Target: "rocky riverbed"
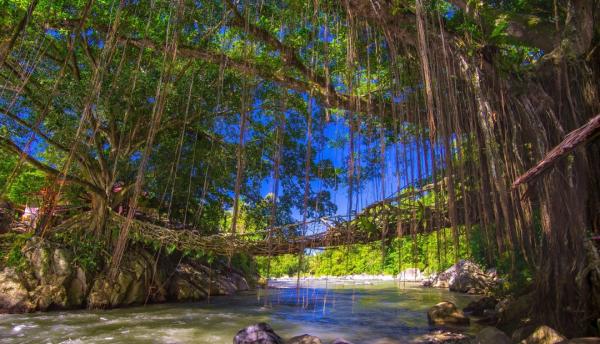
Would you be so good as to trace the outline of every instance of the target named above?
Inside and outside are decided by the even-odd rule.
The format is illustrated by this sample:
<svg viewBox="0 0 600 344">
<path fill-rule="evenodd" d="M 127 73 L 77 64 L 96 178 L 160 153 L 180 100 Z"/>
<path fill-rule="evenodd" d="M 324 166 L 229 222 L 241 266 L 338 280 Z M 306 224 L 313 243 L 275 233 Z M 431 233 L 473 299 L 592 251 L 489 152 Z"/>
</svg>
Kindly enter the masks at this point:
<svg viewBox="0 0 600 344">
<path fill-rule="evenodd" d="M 505 332 L 490 326 L 484 328 L 472 337 L 455 331 L 437 330 L 414 339 L 409 342 L 400 342 L 387 340 L 371 342 L 378 344 L 399 344 L 403 343 L 422 344 L 542 344 L 600 344 L 600 337 L 591 337 L 568 339 L 550 327 L 544 325 L 516 331 L 510 338 Z M 258 323 L 240 330 L 233 339 L 233 344 L 326 344 L 320 338 L 309 334 L 298 335 L 285 340 L 267 323 Z M 357 344 L 342 338 L 336 338 L 329 344 Z"/>
</svg>

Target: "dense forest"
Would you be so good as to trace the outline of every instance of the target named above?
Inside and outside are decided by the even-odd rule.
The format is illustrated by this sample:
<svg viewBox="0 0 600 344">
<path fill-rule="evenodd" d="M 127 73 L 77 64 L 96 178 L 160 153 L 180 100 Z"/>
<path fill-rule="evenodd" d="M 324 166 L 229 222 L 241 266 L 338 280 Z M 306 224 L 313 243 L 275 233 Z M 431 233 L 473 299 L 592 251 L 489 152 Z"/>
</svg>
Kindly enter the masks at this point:
<svg viewBox="0 0 600 344">
<path fill-rule="evenodd" d="M 264 278 L 285 275 L 395 274 L 412 266 L 433 274 L 467 258 L 499 271 L 505 278 L 502 293 L 533 295 L 533 317 L 572 336 L 600 332 L 600 274 L 598 246 L 600 231 L 600 95 L 600 0 L 316 0 L 312 1 L 72 0 L 0 0 L 0 189 L 3 266 L 20 267 L 26 257 L 21 248 L 35 237 L 75 248 L 75 262 L 114 283 L 129 253 L 139 246 L 180 260 L 195 257 L 211 268 L 257 271 Z"/>
</svg>

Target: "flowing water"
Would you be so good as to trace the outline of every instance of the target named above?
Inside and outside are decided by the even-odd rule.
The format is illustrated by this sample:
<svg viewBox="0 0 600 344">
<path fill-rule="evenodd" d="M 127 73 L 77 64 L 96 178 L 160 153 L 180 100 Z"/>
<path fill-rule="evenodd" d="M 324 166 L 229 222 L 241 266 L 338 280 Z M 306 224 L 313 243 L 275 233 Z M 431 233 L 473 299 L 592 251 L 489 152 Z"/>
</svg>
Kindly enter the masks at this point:
<svg viewBox="0 0 600 344">
<path fill-rule="evenodd" d="M 19 315 L 0 315 L 0 343 L 230 343 L 238 330 L 258 322 L 268 322 L 283 339 L 306 333 L 318 336 L 326 343 L 340 337 L 355 343 L 407 343 L 434 329 L 427 324 L 426 310 L 431 306 L 443 300 L 451 301 L 463 308 L 473 297 L 439 289 L 421 288 L 414 284 L 393 282 L 348 282 L 340 283 L 309 281 L 298 292 L 292 283 L 280 285 L 281 289 L 271 289 L 265 301 L 265 290 L 244 293 L 229 297 L 214 297 L 208 302 L 149 305 L 151 306 L 99 311 L 66 311 Z M 465 332 L 472 332 L 476 328 L 470 327 Z"/>
</svg>

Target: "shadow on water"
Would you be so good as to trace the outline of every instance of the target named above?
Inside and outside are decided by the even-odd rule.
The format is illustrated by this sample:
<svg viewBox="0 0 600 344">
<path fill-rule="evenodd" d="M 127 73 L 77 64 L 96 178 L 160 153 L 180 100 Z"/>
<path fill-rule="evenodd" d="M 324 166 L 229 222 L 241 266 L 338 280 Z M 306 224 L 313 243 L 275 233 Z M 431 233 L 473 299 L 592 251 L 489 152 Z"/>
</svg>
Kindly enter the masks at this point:
<svg viewBox="0 0 600 344">
<path fill-rule="evenodd" d="M 231 343 L 234 335 L 240 329 L 257 322 L 267 322 L 284 338 L 306 333 L 318 336 L 326 343 L 339 337 L 358 343 L 376 343 L 385 339 L 387 343 L 404 343 L 434 329 L 427 324 L 426 311 L 430 306 L 443 300 L 449 300 L 461 307 L 465 306 L 473 297 L 437 289 L 425 289 L 409 284 L 389 282 L 374 282 L 370 284 L 335 284 L 311 281 L 297 290 L 293 284 L 278 286 L 283 288 L 268 290 L 267 307 L 265 307 L 265 291 L 248 292 L 229 297 L 213 298 L 210 303 L 165 304 L 104 311 L 77 311 L 42 313 L 22 315 L 0 315 L 0 343 Z M 476 329 L 472 327 L 465 330 L 471 332 Z"/>
</svg>

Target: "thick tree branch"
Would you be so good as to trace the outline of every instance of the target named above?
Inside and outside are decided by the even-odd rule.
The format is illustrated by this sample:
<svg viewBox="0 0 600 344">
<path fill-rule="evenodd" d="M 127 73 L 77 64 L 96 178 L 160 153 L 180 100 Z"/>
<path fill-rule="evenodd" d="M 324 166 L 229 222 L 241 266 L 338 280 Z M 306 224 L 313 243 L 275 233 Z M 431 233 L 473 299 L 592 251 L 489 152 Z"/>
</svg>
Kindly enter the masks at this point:
<svg viewBox="0 0 600 344">
<path fill-rule="evenodd" d="M 240 61 L 232 58 L 222 53 L 181 45 L 178 48 L 178 57 L 200 59 L 210 63 L 219 64 L 223 64 L 227 67 L 230 67 L 243 73 L 249 75 L 255 75 L 262 78 L 280 83 L 294 90 L 301 91 L 307 90 L 310 87 L 305 82 L 286 76 L 279 71 L 268 70 L 267 68 L 248 61 Z M 137 40 L 129 39 L 126 41 L 131 45 L 140 48 L 147 48 L 159 51 L 165 48 L 148 39 L 141 39 Z M 122 40 L 125 41 L 124 37 Z"/>
<path fill-rule="evenodd" d="M 496 19 L 503 18 L 507 20 L 505 31 L 509 40 L 541 49 L 548 53 L 554 49 L 554 39 L 555 27 L 552 23 L 537 16 L 504 12 L 485 5 L 476 10 L 469 8 L 466 0 L 446 0 L 470 17 L 485 15 Z M 367 20 L 373 25 L 381 27 L 386 32 L 392 33 L 390 39 L 409 46 L 417 46 L 416 34 L 405 29 L 403 24 L 413 24 L 415 20 L 415 15 L 409 11 L 397 11 L 397 2 L 389 0 L 348 0 L 348 4 L 351 8 L 353 13 L 363 19 Z M 483 29 L 490 32 L 490 26 Z"/>
<path fill-rule="evenodd" d="M 194 58 L 199 59 L 216 64 L 222 64 L 226 67 L 234 69 L 246 75 L 254 75 L 263 79 L 272 81 L 279 84 L 284 87 L 300 92 L 308 92 L 315 89 L 314 85 L 302 80 L 296 79 L 287 75 L 280 70 L 274 70 L 270 67 L 266 66 L 262 66 L 251 61 L 241 61 L 230 57 L 225 54 L 193 47 L 180 45 L 178 48 L 178 56 L 185 58 Z M 329 107 L 343 109 L 358 112 L 368 112 L 373 110 L 373 106 L 368 104 L 366 100 L 339 94 L 334 91 L 332 93 L 318 86 L 316 95 Z M 142 48 L 148 48 L 156 50 L 162 49 L 162 47 L 152 41 L 145 39 L 138 40 L 128 39 L 127 41 L 130 45 Z"/>
<path fill-rule="evenodd" d="M 5 148 L 19 155 L 24 157 L 26 161 L 35 167 L 42 171 L 52 175 L 57 176 L 66 180 L 80 185 L 95 193 L 104 197 L 104 193 L 102 189 L 94 185 L 89 182 L 68 174 L 64 174 L 57 170 L 41 162 L 25 152 L 18 147 L 15 143 L 10 140 L 0 136 L 0 146 Z"/>
<path fill-rule="evenodd" d="M 243 30 L 252 37 L 270 46 L 271 48 L 280 52 L 283 60 L 287 65 L 298 70 L 302 74 L 309 80 L 319 87 L 323 89 L 321 92 L 325 94 L 331 94 L 336 92 L 333 86 L 328 84 L 327 79 L 312 68 L 309 68 L 302 60 L 295 50 L 295 49 L 283 43 L 268 31 L 252 23 L 242 16 L 236 7 L 230 0 L 226 0 L 225 2 L 229 8 L 234 12 L 234 19 L 231 23 Z"/>
<path fill-rule="evenodd" d="M 541 49 L 548 53 L 554 49 L 554 42 L 553 35 L 555 32 L 555 26 L 551 23 L 537 16 L 504 12 L 493 8 L 485 4 L 476 11 L 469 8 L 465 0 L 445 0 L 449 3 L 455 6 L 465 13 L 466 16 L 475 17 L 476 13 L 484 14 L 497 19 L 504 18 L 501 20 L 506 20 L 506 25 L 505 32 L 510 40 Z"/>
<path fill-rule="evenodd" d="M 49 137 L 38 128 L 36 128 L 32 125 L 28 123 L 15 114 L 9 111 L 5 107 L 0 106 L 0 114 L 2 114 L 18 123 L 20 125 L 32 131 L 41 138 L 48 143 L 63 151 L 68 153 L 70 150 L 65 146 Z"/>
<path fill-rule="evenodd" d="M 374 112 L 374 106 L 362 97 L 351 95 L 343 95 L 336 91 L 334 87 L 327 79 L 327 78 L 305 64 L 297 53 L 295 49 L 285 44 L 268 31 L 250 22 L 240 13 L 235 5 L 229 0 L 225 0 L 226 4 L 234 12 L 234 17 L 232 24 L 243 30 L 252 37 L 262 42 L 274 50 L 279 51 L 285 64 L 301 73 L 304 78 L 308 80 L 307 87 L 304 91 L 316 90 L 319 97 L 327 106 L 363 113 L 370 113 Z"/>
<path fill-rule="evenodd" d="M 70 153 L 71 149 L 57 141 L 29 123 L 25 121 L 15 114 L 0 106 L 0 114 L 2 114 L 18 123 L 20 125 L 30 130 L 41 138 L 49 144 L 53 146 L 66 153 Z M 95 169 L 88 163 L 83 155 L 76 151 L 75 152 L 76 158 L 79 163 L 89 171 L 95 171 Z"/>
<path fill-rule="evenodd" d="M 467 4 L 465 0 L 445 0 L 449 3 L 455 6 L 461 10 L 467 12 L 468 8 L 467 9 Z"/>
<path fill-rule="evenodd" d="M 12 50 L 15 44 L 17 39 L 22 32 L 26 27 L 32 16 L 33 12 L 37 6 L 40 0 L 33 0 L 28 7 L 27 12 L 19 22 L 13 34 L 9 40 L 0 46 L 0 65 L 2 65 L 6 58 Z"/>
<path fill-rule="evenodd" d="M 559 160 L 574 150 L 581 145 L 600 135 L 600 114 L 593 118 L 587 123 L 581 127 L 567 134 L 563 141 L 545 155 L 546 156 L 533 167 L 514 181 L 512 185 L 513 189 L 518 187 L 519 185 L 533 181 L 544 172 L 549 169 Z"/>
</svg>

